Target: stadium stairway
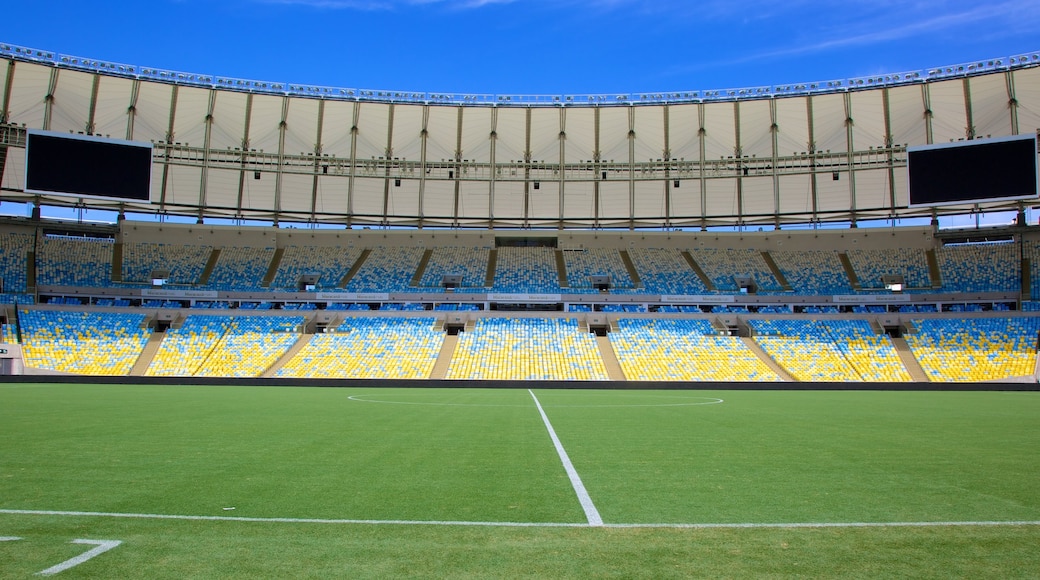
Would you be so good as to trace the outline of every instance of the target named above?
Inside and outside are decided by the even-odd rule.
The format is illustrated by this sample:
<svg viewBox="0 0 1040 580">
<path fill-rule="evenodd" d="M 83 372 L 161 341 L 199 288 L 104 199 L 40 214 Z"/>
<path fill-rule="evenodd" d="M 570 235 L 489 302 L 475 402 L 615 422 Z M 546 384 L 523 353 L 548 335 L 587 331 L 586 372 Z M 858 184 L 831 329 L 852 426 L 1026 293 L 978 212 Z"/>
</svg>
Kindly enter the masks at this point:
<svg viewBox="0 0 1040 580">
<path fill-rule="evenodd" d="M 764 363 L 785 382 L 797 382 L 795 378 L 785 369 L 781 366 L 751 337 L 741 337 L 741 341 Z"/>
<path fill-rule="evenodd" d="M 445 335 L 440 351 L 429 378 L 432 379 L 441 380 L 446 378 L 458 341 L 458 335 Z"/>
<path fill-rule="evenodd" d="M 274 377 L 278 371 L 308 344 L 314 335 L 305 333 L 300 336 L 290 348 L 286 351 L 266 370 L 261 375 L 262 378 L 267 378 Z"/>
<path fill-rule="evenodd" d="M 620 250 L 619 254 L 632 281 L 633 288 L 643 288 L 643 284 L 636 268 L 627 250 Z"/>
<path fill-rule="evenodd" d="M 606 336 L 596 336 L 596 343 L 605 367 L 609 380 L 616 381 L 622 381 L 627 380 L 621 367 L 619 361 L 608 337 Z"/>
<path fill-rule="evenodd" d="M 890 339 L 895 349 L 897 354 L 914 382 L 929 382 L 929 378 L 919 363 L 913 355 L 907 343 L 904 338 L 891 337 Z"/>
<path fill-rule="evenodd" d="M 842 252 L 838 254 L 841 265 L 842 264 L 852 288 L 857 291 L 861 290 L 861 286 L 853 266 L 846 252 Z"/>
<path fill-rule="evenodd" d="M 130 376 L 144 376 L 153 359 L 158 351 L 165 334 L 161 332 L 153 332 L 137 360 L 129 372 Z"/>
<path fill-rule="evenodd" d="M 793 292 L 793 289 L 769 252 L 764 251 L 760 253 L 767 266 L 782 288 L 786 292 Z"/>
<path fill-rule="evenodd" d="M 689 251 L 682 251 L 681 254 L 684 259 L 702 282 L 709 292 L 714 292 L 718 291 L 713 281 L 699 265 Z"/>
</svg>

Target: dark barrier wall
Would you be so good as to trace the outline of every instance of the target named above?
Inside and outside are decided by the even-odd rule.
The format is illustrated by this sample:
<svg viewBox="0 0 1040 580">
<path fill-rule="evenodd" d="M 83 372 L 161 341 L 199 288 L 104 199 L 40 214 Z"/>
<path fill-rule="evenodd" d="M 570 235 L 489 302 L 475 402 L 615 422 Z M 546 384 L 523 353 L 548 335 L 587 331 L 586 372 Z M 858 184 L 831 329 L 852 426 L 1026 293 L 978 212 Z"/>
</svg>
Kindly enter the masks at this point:
<svg viewBox="0 0 1040 580">
<path fill-rule="evenodd" d="M 0 376 L 0 383 L 81 384 L 119 384 L 168 386 L 172 387 L 192 385 L 275 387 L 376 388 L 484 388 L 507 389 L 601 389 L 624 390 L 771 390 L 926 391 L 1040 391 L 1040 383 L 937 383 L 923 382 L 899 383 L 762 382 L 680 382 L 618 381 L 484 381 L 420 380 L 344 379 L 248 379 L 181 377 L 107 377 L 85 376 L 20 376 Z"/>
</svg>

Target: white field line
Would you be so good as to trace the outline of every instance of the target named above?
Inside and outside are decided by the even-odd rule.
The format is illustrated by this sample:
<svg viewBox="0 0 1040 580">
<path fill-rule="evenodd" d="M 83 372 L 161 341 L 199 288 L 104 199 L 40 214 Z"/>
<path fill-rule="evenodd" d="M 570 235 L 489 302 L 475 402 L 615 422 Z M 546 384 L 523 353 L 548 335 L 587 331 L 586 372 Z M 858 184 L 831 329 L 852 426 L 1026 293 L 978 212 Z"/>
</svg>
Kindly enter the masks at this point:
<svg viewBox="0 0 1040 580">
<path fill-rule="evenodd" d="M 1040 526 L 1040 521 L 950 521 L 896 522 L 813 522 L 775 523 L 653 523 L 607 524 L 594 525 L 587 523 L 447 521 L 428 520 L 379 520 L 226 516 L 159 514 L 75 511 L 0 509 L 0 514 L 42 516 L 114 518 L 131 519 L 199 521 L 300 524 L 448 526 L 539 528 L 618 528 L 725 529 L 860 528 L 896 528 L 957 527 Z"/>
<path fill-rule="evenodd" d="M 586 516 L 589 526 L 603 526 L 603 521 L 574 466 L 553 428 L 537 397 L 532 390 L 527 389 L 533 399 L 572 485 Z"/>
<path fill-rule="evenodd" d="M 80 555 L 70 559 L 37 573 L 36 575 L 48 576 L 57 574 L 83 563 L 122 544 L 121 540 L 99 540 L 77 539 L 70 542 L 74 544 L 94 545 L 94 548 Z"/>
</svg>

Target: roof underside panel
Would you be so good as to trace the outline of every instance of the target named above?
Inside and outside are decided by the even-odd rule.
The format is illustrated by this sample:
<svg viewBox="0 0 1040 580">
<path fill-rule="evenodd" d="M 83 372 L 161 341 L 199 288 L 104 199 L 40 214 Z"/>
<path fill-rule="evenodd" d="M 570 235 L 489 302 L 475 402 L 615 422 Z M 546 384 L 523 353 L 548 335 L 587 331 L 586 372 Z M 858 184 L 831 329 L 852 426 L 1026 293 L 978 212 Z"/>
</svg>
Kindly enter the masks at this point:
<svg viewBox="0 0 1040 580">
<path fill-rule="evenodd" d="M 133 116 L 133 140 L 145 142 L 152 141 L 166 141 L 171 114 L 171 106 L 173 95 L 180 87 L 154 83 L 141 82 L 136 102 L 130 105 L 134 107 Z"/>
<path fill-rule="evenodd" d="M 93 131 L 88 127 L 88 123 L 93 83 L 93 76 L 83 72 L 64 70 L 59 70 L 56 84 L 54 88 L 50 130 L 61 132 L 83 133 Z"/>
<path fill-rule="evenodd" d="M 579 109 L 564 109 L 565 127 L 561 129 L 565 132 L 565 163 L 573 163 L 593 159 L 595 149 L 595 110 L 590 108 L 583 108 Z"/>
<path fill-rule="evenodd" d="M 25 124 L 27 128 L 44 129 L 45 105 L 45 99 L 48 88 L 51 69 L 43 66 L 18 62 L 15 67 L 13 84 L 10 88 L 10 100 L 8 108 L 11 123 Z"/>
<path fill-rule="evenodd" d="M 178 94 L 177 107 L 174 123 L 173 141 L 196 147 L 205 147 L 205 120 L 208 113 L 211 91 L 202 89 L 185 87 L 180 89 Z"/>
<path fill-rule="evenodd" d="M 891 128 L 893 139 L 893 143 L 898 144 L 927 144 L 927 127 L 924 103 L 922 94 L 923 86 L 915 85 L 902 87 L 894 87 L 889 90 L 889 97 Z"/>
<path fill-rule="evenodd" d="M 426 158 L 428 163 L 435 163 L 452 159 L 458 142 L 458 107 L 430 106 L 429 111 L 429 117 L 427 123 Z M 464 127 L 470 123 L 470 119 L 464 118 L 463 123 Z M 485 138 L 491 129 L 484 127 Z"/>
<path fill-rule="evenodd" d="M 1018 134 L 1028 134 L 1034 132 L 1040 132 L 1040 67 L 1022 70 L 1014 71 L 1013 76 L 1015 88 L 1015 97 L 1017 102 L 1018 130 Z"/>
<path fill-rule="evenodd" d="M 758 101 L 748 101 L 740 104 L 740 140 L 742 155 L 760 158 L 772 158 L 772 133 L 771 128 L 772 124 L 769 99 Z"/>
<path fill-rule="evenodd" d="M 475 108 L 463 111 L 461 131 L 462 144 L 461 148 L 462 158 L 478 163 L 491 163 L 492 108 Z M 428 151 L 428 160 L 454 157 L 453 152 L 459 135 L 458 116 L 458 109 L 430 108 L 433 110 L 442 109 L 451 114 L 444 126 L 444 145 L 442 154 L 434 156 Z M 500 154 L 496 148 L 496 158 Z"/>
<path fill-rule="evenodd" d="M 848 142 L 846 124 L 848 117 L 845 106 L 845 94 L 831 94 L 812 97 L 813 117 L 812 121 L 813 133 L 812 137 L 815 144 L 815 150 L 822 152 L 830 151 L 835 153 L 848 151 Z M 810 151 L 812 147 L 808 147 L 799 151 Z"/>
<path fill-rule="evenodd" d="M 776 213 L 773 195 L 773 180 L 771 176 L 741 177 L 742 196 L 745 214 L 749 215 L 769 218 Z"/>
<path fill-rule="evenodd" d="M 423 127 L 423 108 L 418 106 L 397 106 L 394 110 L 391 156 L 396 160 L 418 162 L 421 158 L 421 147 L 422 143 L 420 138 Z"/>
<path fill-rule="evenodd" d="M 1012 133 L 1011 116 L 1009 112 L 1009 98 L 1006 79 L 1005 75 L 990 75 L 983 77 L 977 77 L 969 80 L 970 86 L 972 116 L 976 137 L 983 137 L 989 135 L 1007 135 Z"/>
<path fill-rule="evenodd" d="M 284 153 L 292 155 L 314 154 L 316 150 L 316 144 L 318 125 L 319 101 L 308 99 L 290 99 L 286 119 Z"/>
<path fill-rule="evenodd" d="M 735 156 L 735 122 L 734 109 L 735 103 L 712 103 L 705 106 L 705 159 L 709 161 Z"/>
<path fill-rule="evenodd" d="M 386 156 L 387 140 L 389 123 L 390 105 L 381 103 L 361 103 L 358 122 L 357 147 L 357 160 L 374 160 Z"/>
<path fill-rule="evenodd" d="M 350 159 L 351 128 L 353 124 L 353 117 L 354 104 L 340 101 L 327 101 L 325 105 L 322 132 L 322 154 L 341 161 Z"/>
<path fill-rule="evenodd" d="M 942 143 L 966 138 L 966 114 L 963 83 L 961 79 L 938 82 L 929 86 L 929 91 L 932 116 L 933 138 L 935 143 Z"/>
<path fill-rule="evenodd" d="M 198 216 L 379 225 L 467 227 L 649 227 L 788 223 L 930 215 L 932 209 L 908 208 L 904 146 L 1031 133 L 1040 128 L 1040 67 L 1002 69 L 977 75 L 867 89 L 782 97 L 661 104 L 582 106 L 500 106 L 316 99 L 263 92 L 250 93 L 113 76 L 68 67 L 4 60 L 0 94 L 8 93 L 9 121 L 21 127 L 98 135 L 154 143 L 153 205 L 126 203 L 126 208 Z M 3 180 L 4 200 L 33 198 L 24 193 L 24 150 L 19 142 L 8 148 Z M 86 200 L 87 207 L 116 208 L 120 202 Z M 47 195 L 42 202 L 69 205 L 78 200 Z M 966 206 L 938 208 L 943 213 L 972 210 Z M 4 86 L 13 67 L 12 87 Z"/>
<path fill-rule="evenodd" d="M 810 175 L 784 175 L 779 177 L 779 187 L 780 191 L 779 202 L 779 214 L 811 214 L 813 210 L 812 188 Z"/>
<path fill-rule="evenodd" d="M 883 91 L 877 90 L 866 90 L 850 93 L 851 107 L 850 111 L 853 145 L 853 150 L 862 150 L 871 147 L 881 147 L 885 146 L 886 129 L 884 112 Z"/>
<path fill-rule="evenodd" d="M 691 161 L 699 160 L 698 116 L 698 105 L 674 105 L 669 107 L 669 145 L 673 159 L 687 160 Z"/>
<path fill-rule="evenodd" d="M 210 139 L 210 148 L 216 150 L 241 149 L 245 133 L 245 113 L 247 96 L 245 94 L 228 92 L 220 92 L 216 96 L 213 106 L 213 114 Z"/>
<path fill-rule="evenodd" d="M 642 219 L 649 219 L 657 221 L 661 218 L 670 215 L 666 204 L 665 192 L 666 184 L 660 181 L 636 181 L 634 191 L 634 214 L 637 220 Z"/>
<path fill-rule="evenodd" d="M 319 217 L 318 219 L 333 220 L 340 222 L 345 221 L 345 217 L 348 213 L 347 196 L 347 188 L 348 180 L 326 176 L 318 176 L 318 192 L 315 210 Z"/>
<path fill-rule="evenodd" d="M 94 118 L 95 133 L 122 139 L 128 139 L 129 112 L 134 82 L 128 79 L 101 76 L 99 81 Z"/>
<path fill-rule="evenodd" d="M 472 182 L 461 182 L 459 188 L 458 216 L 474 221 L 479 221 L 486 224 L 488 217 L 491 213 L 489 187 L 488 183 Z M 455 214 L 450 203 L 443 206 L 443 211 L 437 211 L 438 214 L 454 218 Z M 495 190 L 498 197 L 499 190 L 503 188 L 503 184 L 496 182 Z M 454 199 L 454 194 L 450 193 L 448 200 Z M 496 206 L 495 212 L 499 211 Z"/>
<path fill-rule="evenodd" d="M 805 99 L 776 99 L 777 143 L 777 153 L 781 156 L 791 155 L 797 152 L 807 151 L 809 139 L 809 125 L 807 105 Z"/>
</svg>

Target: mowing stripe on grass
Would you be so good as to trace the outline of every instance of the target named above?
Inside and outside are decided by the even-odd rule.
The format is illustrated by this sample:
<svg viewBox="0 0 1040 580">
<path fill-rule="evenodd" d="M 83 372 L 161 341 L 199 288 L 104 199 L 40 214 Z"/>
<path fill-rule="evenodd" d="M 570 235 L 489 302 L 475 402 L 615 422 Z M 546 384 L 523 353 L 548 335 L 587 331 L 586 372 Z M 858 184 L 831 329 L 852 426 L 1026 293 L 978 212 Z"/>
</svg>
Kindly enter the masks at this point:
<svg viewBox="0 0 1040 580">
<path fill-rule="evenodd" d="M 400 525 L 423 526 L 517 527 L 532 528 L 591 528 L 595 527 L 624 529 L 655 528 L 690 529 L 758 529 L 777 528 L 781 529 L 814 528 L 961 527 L 1030 526 L 1040 526 L 1040 521 L 955 521 L 913 522 L 829 522 L 759 523 L 662 523 L 600 524 L 553 522 L 489 522 L 467 521 L 380 520 L 301 518 L 187 515 L 39 510 L 0 509 L 0 514 L 71 517 L 88 517 L 138 519 L 267 523 L 308 524 Z M 4 538 L 8 540 L 15 540 L 20 538 Z"/>
<path fill-rule="evenodd" d="M 531 395 L 552 440 L 558 454 L 586 516 L 589 525 L 596 526 L 604 525 L 601 517 L 578 474 L 556 434 L 538 399 L 532 390 L 528 389 L 529 394 Z"/>
</svg>

